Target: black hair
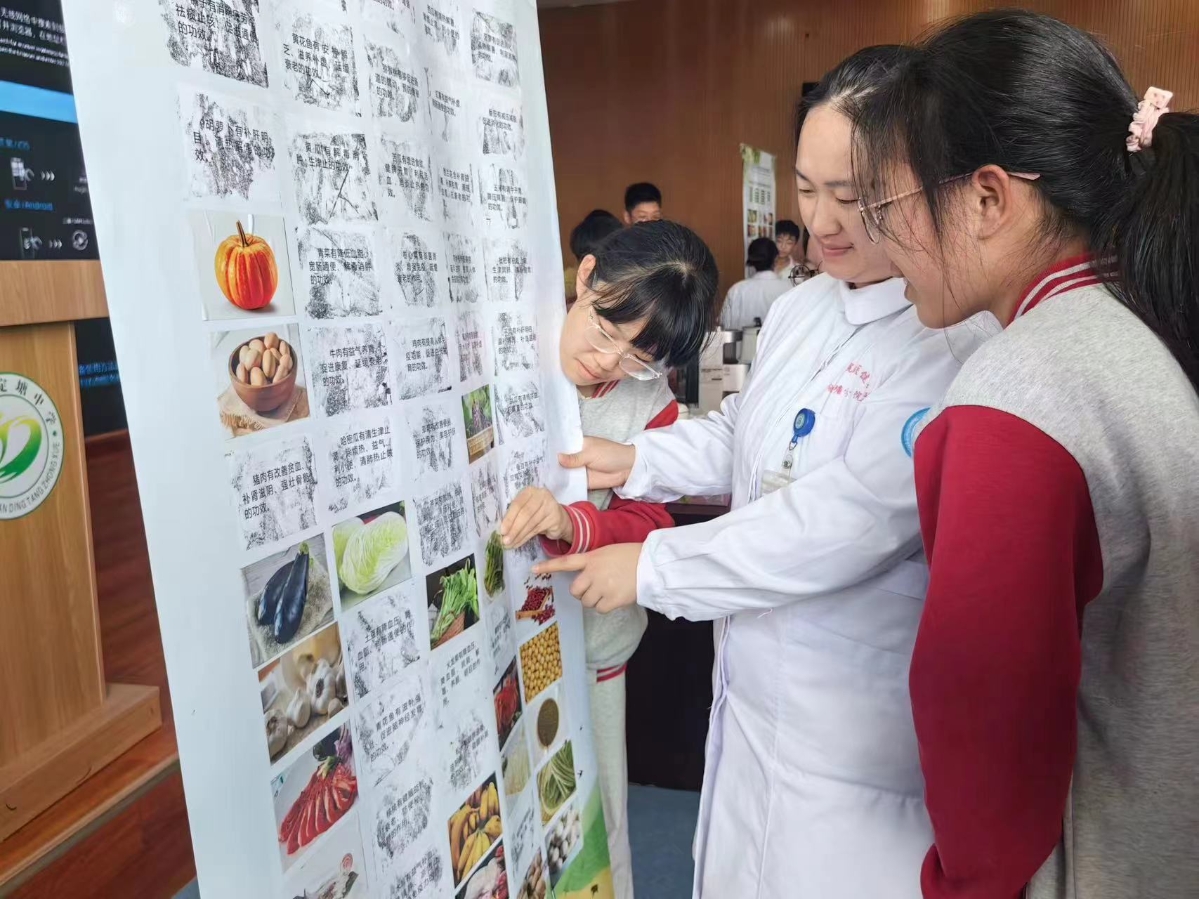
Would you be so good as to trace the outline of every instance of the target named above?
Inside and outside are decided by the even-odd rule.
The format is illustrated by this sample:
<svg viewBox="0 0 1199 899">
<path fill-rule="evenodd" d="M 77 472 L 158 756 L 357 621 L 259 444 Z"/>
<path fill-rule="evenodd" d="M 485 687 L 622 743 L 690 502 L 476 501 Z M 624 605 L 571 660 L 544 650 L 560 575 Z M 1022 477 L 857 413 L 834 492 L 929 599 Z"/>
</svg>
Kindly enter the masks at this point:
<svg viewBox="0 0 1199 899">
<path fill-rule="evenodd" d="M 797 146 L 806 117 L 814 108 L 831 103 L 852 121 L 856 118 L 858 106 L 880 87 L 896 69 L 900 62 L 914 52 L 905 46 L 886 44 L 863 48 L 845 59 L 830 71 L 810 90 L 804 94 L 797 107 L 794 131 L 794 139 Z"/>
<path fill-rule="evenodd" d="M 662 193 L 653 183 L 641 182 L 630 185 L 625 192 L 624 203 L 626 212 L 631 213 L 636 206 L 646 203 L 655 203 L 662 206 Z"/>
<path fill-rule="evenodd" d="M 962 185 L 958 179 L 990 163 L 1011 172 L 1039 174 L 1030 186 L 1039 193 L 1045 211 L 1041 237 L 1047 248 L 1060 241 L 1084 239 L 1095 256 L 1111 292 L 1155 333 L 1171 351 L 1195 387 L 1199 390 L 1199 306 L 1195 301 L 1199 267 L 1199 116 L 1175 113 L 1162 114 L 1153 132 L 1151 147 L 1130 154 L 1125 143 L 1138 100 L 1111 53 L 1096 38 L 1048 16 L 1017 10 L 999 10 L 959 19 L 922 40 L 886 87 L 866 100 L 855 117 L 854 164 L 860 195 L 877 200 L 894 192 L 887 182 L 899 162 L 910 166 L 930 212 L 938 243 L 945 242 L 947 196 Z"/>
<path fill-rule="evenodd" d="M 617 326 L 646 319 L 646 324 L 631 346 L 669 367 L 682 367 L 697 358 L 709 332 L 715 325 L 719 275 L 715 258 L 703 240 L 687 227 L 668 221 L 654 221 L 614 233 L 596 249 L 596 263 L 587 286 L 596 292 L 595 313 Z"/>
<path fill-rule="evenodd" d="M 747 265 L 759 272 L 771 270 L 777 260 L 779 253 L 777 246 L 774 241 L 768 238 L 756 238 L 749 245 L 747 253 Z"/>
<path fill-rule="evenodd" d="M 798 242 L 801 236 L 799 225 L 794 221 L 787 219 L 781 219 L 776 222 L 775 229 L 775 235 L 776 239 L 783 236 L 790 236 Z"/>
<path fill-rule="evenodd" d="M 622 224 L 618 218 L 606 210 L 596 209 L 591 212 L 572 230 L 569 240 L 570 250 L 579 263 L 586 256 L 594 253 L 597 247 L 611 234 L 622 229 Z"/>
</svg>

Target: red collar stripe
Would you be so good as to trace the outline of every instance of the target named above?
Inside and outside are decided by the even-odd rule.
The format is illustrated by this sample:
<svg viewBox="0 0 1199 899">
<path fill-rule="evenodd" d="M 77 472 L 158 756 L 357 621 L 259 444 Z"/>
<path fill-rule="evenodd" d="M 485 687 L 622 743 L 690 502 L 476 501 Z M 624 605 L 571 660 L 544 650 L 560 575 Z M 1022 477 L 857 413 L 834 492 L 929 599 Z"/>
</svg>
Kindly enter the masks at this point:
<svg viewBox="0 0 1199 899">
<path fill-rule="evenodd" d="M 592 395 L 591 399 L 597 399 L 606 395 L 616 388 L 616 386 L 620 383 L 618 379 L 617 381 L 605 382 L 597 385 Z"/>
<path fill-rule="evenodd" d="M 1088 255 L 1066 260 L 1052 267 L 1042 274 L 1025 293 L 1013 317 L 1013 321 L 1023 315 L 1048 298 L 1082 288 L 1098 285 L 1101 281 L 1093 266 L 1094 258 Z"/>
<path fill-rule="evenodd" d="M 1099 278 L 1092 270 L 1071 278 L 1063 279 L 1055 282 L 1039 296 L 1033 299 L 1018 313 L 1017 317 L 1029 311 L 1041 302 L 1051 297 L 1085 287 L 1095 286 L 1101 283 Z"/>
</svg>

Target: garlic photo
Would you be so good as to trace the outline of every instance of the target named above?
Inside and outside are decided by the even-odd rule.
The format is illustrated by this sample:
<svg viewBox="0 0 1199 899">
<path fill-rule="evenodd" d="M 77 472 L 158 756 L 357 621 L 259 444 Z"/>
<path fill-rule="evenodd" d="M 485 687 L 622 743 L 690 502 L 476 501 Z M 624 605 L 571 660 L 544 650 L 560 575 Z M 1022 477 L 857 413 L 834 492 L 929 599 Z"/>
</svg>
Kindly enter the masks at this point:
<svg viewBox="0 0 1199 899">
<path fill-rule="evenodd" d="M 311 703 L 306 693 L 302 691 L 297 691 L 293 695 L 287 709 L 287 718 L 292 725 L 297 728 L 303 728 L 308 724 L 311 714 Z"/>
</svg>

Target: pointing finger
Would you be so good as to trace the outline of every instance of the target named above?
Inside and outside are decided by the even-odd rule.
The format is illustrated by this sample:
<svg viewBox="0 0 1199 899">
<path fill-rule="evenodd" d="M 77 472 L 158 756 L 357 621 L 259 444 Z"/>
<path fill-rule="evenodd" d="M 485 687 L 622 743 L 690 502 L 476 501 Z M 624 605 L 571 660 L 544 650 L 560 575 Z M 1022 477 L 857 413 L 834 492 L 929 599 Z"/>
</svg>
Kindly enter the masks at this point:
<svg viewBox="0 0 1199 899">
<path fill-rule="evenodd" d="M 588 554 L 575 554 L 555 557 L 539 563 L 532 568 L 533 572 L 538 575 L 585 570 L 588 559 Z"/>
</svg>

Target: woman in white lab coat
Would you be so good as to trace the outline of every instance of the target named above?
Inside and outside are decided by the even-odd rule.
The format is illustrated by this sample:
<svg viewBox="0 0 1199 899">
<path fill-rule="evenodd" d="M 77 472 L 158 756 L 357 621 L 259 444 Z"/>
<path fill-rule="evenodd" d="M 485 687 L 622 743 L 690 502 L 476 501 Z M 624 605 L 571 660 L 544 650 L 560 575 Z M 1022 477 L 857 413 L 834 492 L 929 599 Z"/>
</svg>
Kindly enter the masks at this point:
<svg viewBox="0 0 1199 899">
<path fill-rule="evenodd" d="M 683 495 L 733 494 L 733 511 L 711 522 L 653 533 L 644 544 L 623 545 L 543 564 L 543 570 L 579 571 L 571 591 L 601 612 L 636 602 L 674 618 L 722 621 L 696 847 L 695 896 L 704 899 L 918 899 L 920 866 L 931 840 L 907 687 L 908 666 L 927 581 L 920 545 L 911 457 L 913 427 L 949 384 L 980 335 L 976 324 L 949 334 L 922 328 L 883 252 L 868 239 L 856 204 L 849 157 L 853 105 L 886 78 L 903 49 L 866 49 L 840 64 L 805 101 L 795 168 L 801 213 L 824 254 L 825 272 L 782 296 L 769 311 L 748 386 L 711 415 L 638 436 L 631 446 L 594 441 L 563 464 L 588 466 L 593 485 L 619 486 L 619 494 L 665 502 Z"/>
</svg>

